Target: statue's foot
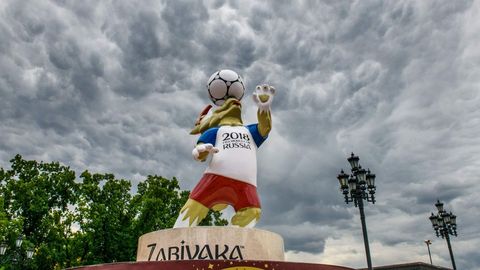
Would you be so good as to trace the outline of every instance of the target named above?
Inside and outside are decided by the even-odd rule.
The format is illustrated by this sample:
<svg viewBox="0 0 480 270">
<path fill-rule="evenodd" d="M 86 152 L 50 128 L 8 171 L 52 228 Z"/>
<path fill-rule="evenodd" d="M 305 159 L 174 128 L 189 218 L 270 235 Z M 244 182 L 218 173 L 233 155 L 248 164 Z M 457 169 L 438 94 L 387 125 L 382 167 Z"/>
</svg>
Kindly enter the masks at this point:
<svg viewBox="0 0 480 270">
<path fill-rule="evenodd" d="M 174 228 L 181 227 L 197 226 L 207 215 L 209 210 L 206 206 L 192 199 L 188 199 L 187 201 L 180 211 L 180 213 L 174 226 Z"/>
<path fill-rule="evenodd" d="M 228 204 L 218 204 L 214 205 L 211 209 L 214 211 L 219 212 L 223 210 L 228 207 Z"/>
<path fill-rule="evenodd" d="M 260 218 L 261 212 L 260 208 L 251 207 L 247 208 L 244 208 L 236 212 L 236 214 L 232 217 L 231 222 L 232 225 L 236 225 L 241 227 L 245 227 L 251 223 L 253 221 L 255 224 Z"/>
</svg>

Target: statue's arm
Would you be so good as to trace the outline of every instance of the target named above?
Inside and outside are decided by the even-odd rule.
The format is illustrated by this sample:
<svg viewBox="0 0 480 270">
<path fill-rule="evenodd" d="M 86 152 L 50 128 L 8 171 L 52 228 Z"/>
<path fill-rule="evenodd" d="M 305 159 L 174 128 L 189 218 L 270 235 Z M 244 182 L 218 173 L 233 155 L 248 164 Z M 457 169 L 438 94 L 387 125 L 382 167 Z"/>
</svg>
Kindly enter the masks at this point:
<svg viewBox="0 0 480 270">
<path fill-rule="evenodd" d="M 215 147 L 218 128 L 211 128 L 213 129 L 209 129 L 203 133 L 201 135 L 197 142 L 197 144 L 192 151 L 192 155 L 196 161 L 205 161 L 210 153 L 214 154 L 219 152 L 217 151 L 220 151 Z"/>
<path fill-rule="evenodd" d="M 197 144 L 192 151 L 192 156 L 193 156 L 195 160 L 203 162 L 205 161 L 210 153 L 214 154 L 218 152 L 218 149 L 211 144 L 209 143 L 203 143 L 201 142 Z"/>
<path fill-rule="evenodd" d="M 258 129 L 261 136 L 266 137 L 271 130 L 272 126 L 271 111 L 270 107 L 273 100 L 273 97 L 275 93 L 275 87 L 264 84 L 265 85 L 257 86 L 253 95 L 254 102 L 257 104 L 258 108 L 257 114 L 258 122 Z"/>
<path fill-rule="evenodd" d="M 262 137 L 266 137 L 269 133 L 271 131 L 272 125 L 271 114 L 270 110 L 266 111 L 260 111 L 260 108 L 257 112 L 258 124 L 258 130 L 260 134 Z"/>
</svg>

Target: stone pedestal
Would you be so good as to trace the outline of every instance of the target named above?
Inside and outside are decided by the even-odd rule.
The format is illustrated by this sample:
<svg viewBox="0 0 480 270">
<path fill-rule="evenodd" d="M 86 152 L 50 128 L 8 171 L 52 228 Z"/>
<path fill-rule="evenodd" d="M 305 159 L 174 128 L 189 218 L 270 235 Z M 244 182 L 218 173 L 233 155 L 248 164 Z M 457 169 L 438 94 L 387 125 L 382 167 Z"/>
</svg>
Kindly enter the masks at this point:
<svg viewBox="0 0 480 270">
<path fill-rule="evenodd" d="M 137 253 L 137 261 L 167 261 L 190 260 L 250 260 L 273 261 L 284 261 L 284 246 L 282 237 L 280 235 L 264 230 L 249 228 L 227 227 L 192 227 L 190 228 L 178 228 L 162 230 L 149 233 L 142 235 L 139 239 Z"/>
<path fill-rule="evenodd" d="M 193 227 L 191 228 L 180 228 L 161 230 L 145 234 L 139 238 L 137 253 L 137 262 L 125 262 L 70 268 L 78 270 L 353 270 L 355 269 L 338 266 L 320 264 L 284 262 L 284 246 L 282 237 L 274 233 L 257 229 L 230 227 Z"/>
<path fill-rule="evenodd" d="M 183 261 L 139 262 L 130 262 L 106 264 L 73 268 L 71 269 L 80 270 L 353 270 L 355 269 L 340 266 L 305 263 L 284 262 L 266 261 L 229 261 L 207 260 L 185 260 Z"/>
</svg>

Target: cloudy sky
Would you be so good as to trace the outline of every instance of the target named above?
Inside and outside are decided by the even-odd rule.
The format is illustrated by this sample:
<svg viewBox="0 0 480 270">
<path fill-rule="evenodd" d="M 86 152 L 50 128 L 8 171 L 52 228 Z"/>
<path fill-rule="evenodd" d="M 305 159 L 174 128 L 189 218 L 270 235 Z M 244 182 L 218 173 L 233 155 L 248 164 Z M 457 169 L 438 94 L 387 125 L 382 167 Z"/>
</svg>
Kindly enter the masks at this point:
<svg viewBox="0 0 480 270">
<path fill-rule="evenodd" d="M 479 195 L 480 155 L 480 16 L 480 1 L 177 1 L 27 1 L 1 0 L 0 8 L 0 166 L 7 167 L 11 158 L 18 153 L 29 159 L 60 162 L 78 171 L 109 172 L 137 183 L 150 174 L 180 178 L 182 189 L 193 189 L 206 164 L 194 162 L 190 153 L 196 137 L 188 134 L 199 111 L 209 103 L 205 85 L 210 75 L 218 69 L 229 68 L 241 73 L 247 86 L 247 94 L 243 101 L 245 123 L 256 122 L 256 108 L 251 99 L 252 90 L 259 83 L 270 83 L 278 89 L 273 106 L 274 127 L 267 142 L 259 150 L 259 188 L 264 214 L 257 227 L 280 233 L 284 237 L 289 260 L 366 267 L 358 208 L 344 203 L 336 178 L 341 168 L 348 169 L 346 158 L 352 151 L 360 156 L 360 163 L 377 174 L 377 204 L 365 206 L 373 265 L 383 265 L 419 261 L 428 263 L 428 254 L 423 239 L 432 239 L 431 251 L 434 264 L 451 267 L 446 241 L 435 237 L 428 218 L 438 197 L 457 215 L 459 236 L 451 241 L 458 269 L 476 269 L 480 263 Z"/>
</svg>

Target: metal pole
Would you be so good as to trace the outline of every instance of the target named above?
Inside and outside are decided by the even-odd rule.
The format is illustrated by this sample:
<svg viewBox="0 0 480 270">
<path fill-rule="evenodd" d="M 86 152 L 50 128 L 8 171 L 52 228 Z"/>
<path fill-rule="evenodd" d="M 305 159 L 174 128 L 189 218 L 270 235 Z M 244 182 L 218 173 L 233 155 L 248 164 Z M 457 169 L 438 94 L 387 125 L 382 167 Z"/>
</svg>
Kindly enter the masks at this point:
<svg viewBox="0 0 480 270">
<path fill-rule="evenodd" d="M 429 257 L 431 265 L 433 265 L 432 261 L 431 254 L 429 246 L 429 242 L 427 241 L 425 241 L 425 242 L 427 246 Z"/>
<path fill-rule="evenodd" d="M 360 211 L 360 215 L 362 227 L 362 229 L 364 241 L 366 255 L 368 268 L 370 270 L 372 270 L 372 265 L 371 261 L 369 245 L 367 232 L 366 225 L 364 210 L 363 205 L 363 200 L 360 195 L 360 197 L 357 198 L 358 203 L 358 207 Z"/>
<path fill-rule="evenodd" d="M 454 259 L 453 253 L 450 242 L 450 238 L 447 230 L 445 230 L 446 232 L 445 231 L 445 236 L 447 243 L 450 255 L 453 268 L 453 270 L 456 270 L 456 267 Z"/>
</svg>

